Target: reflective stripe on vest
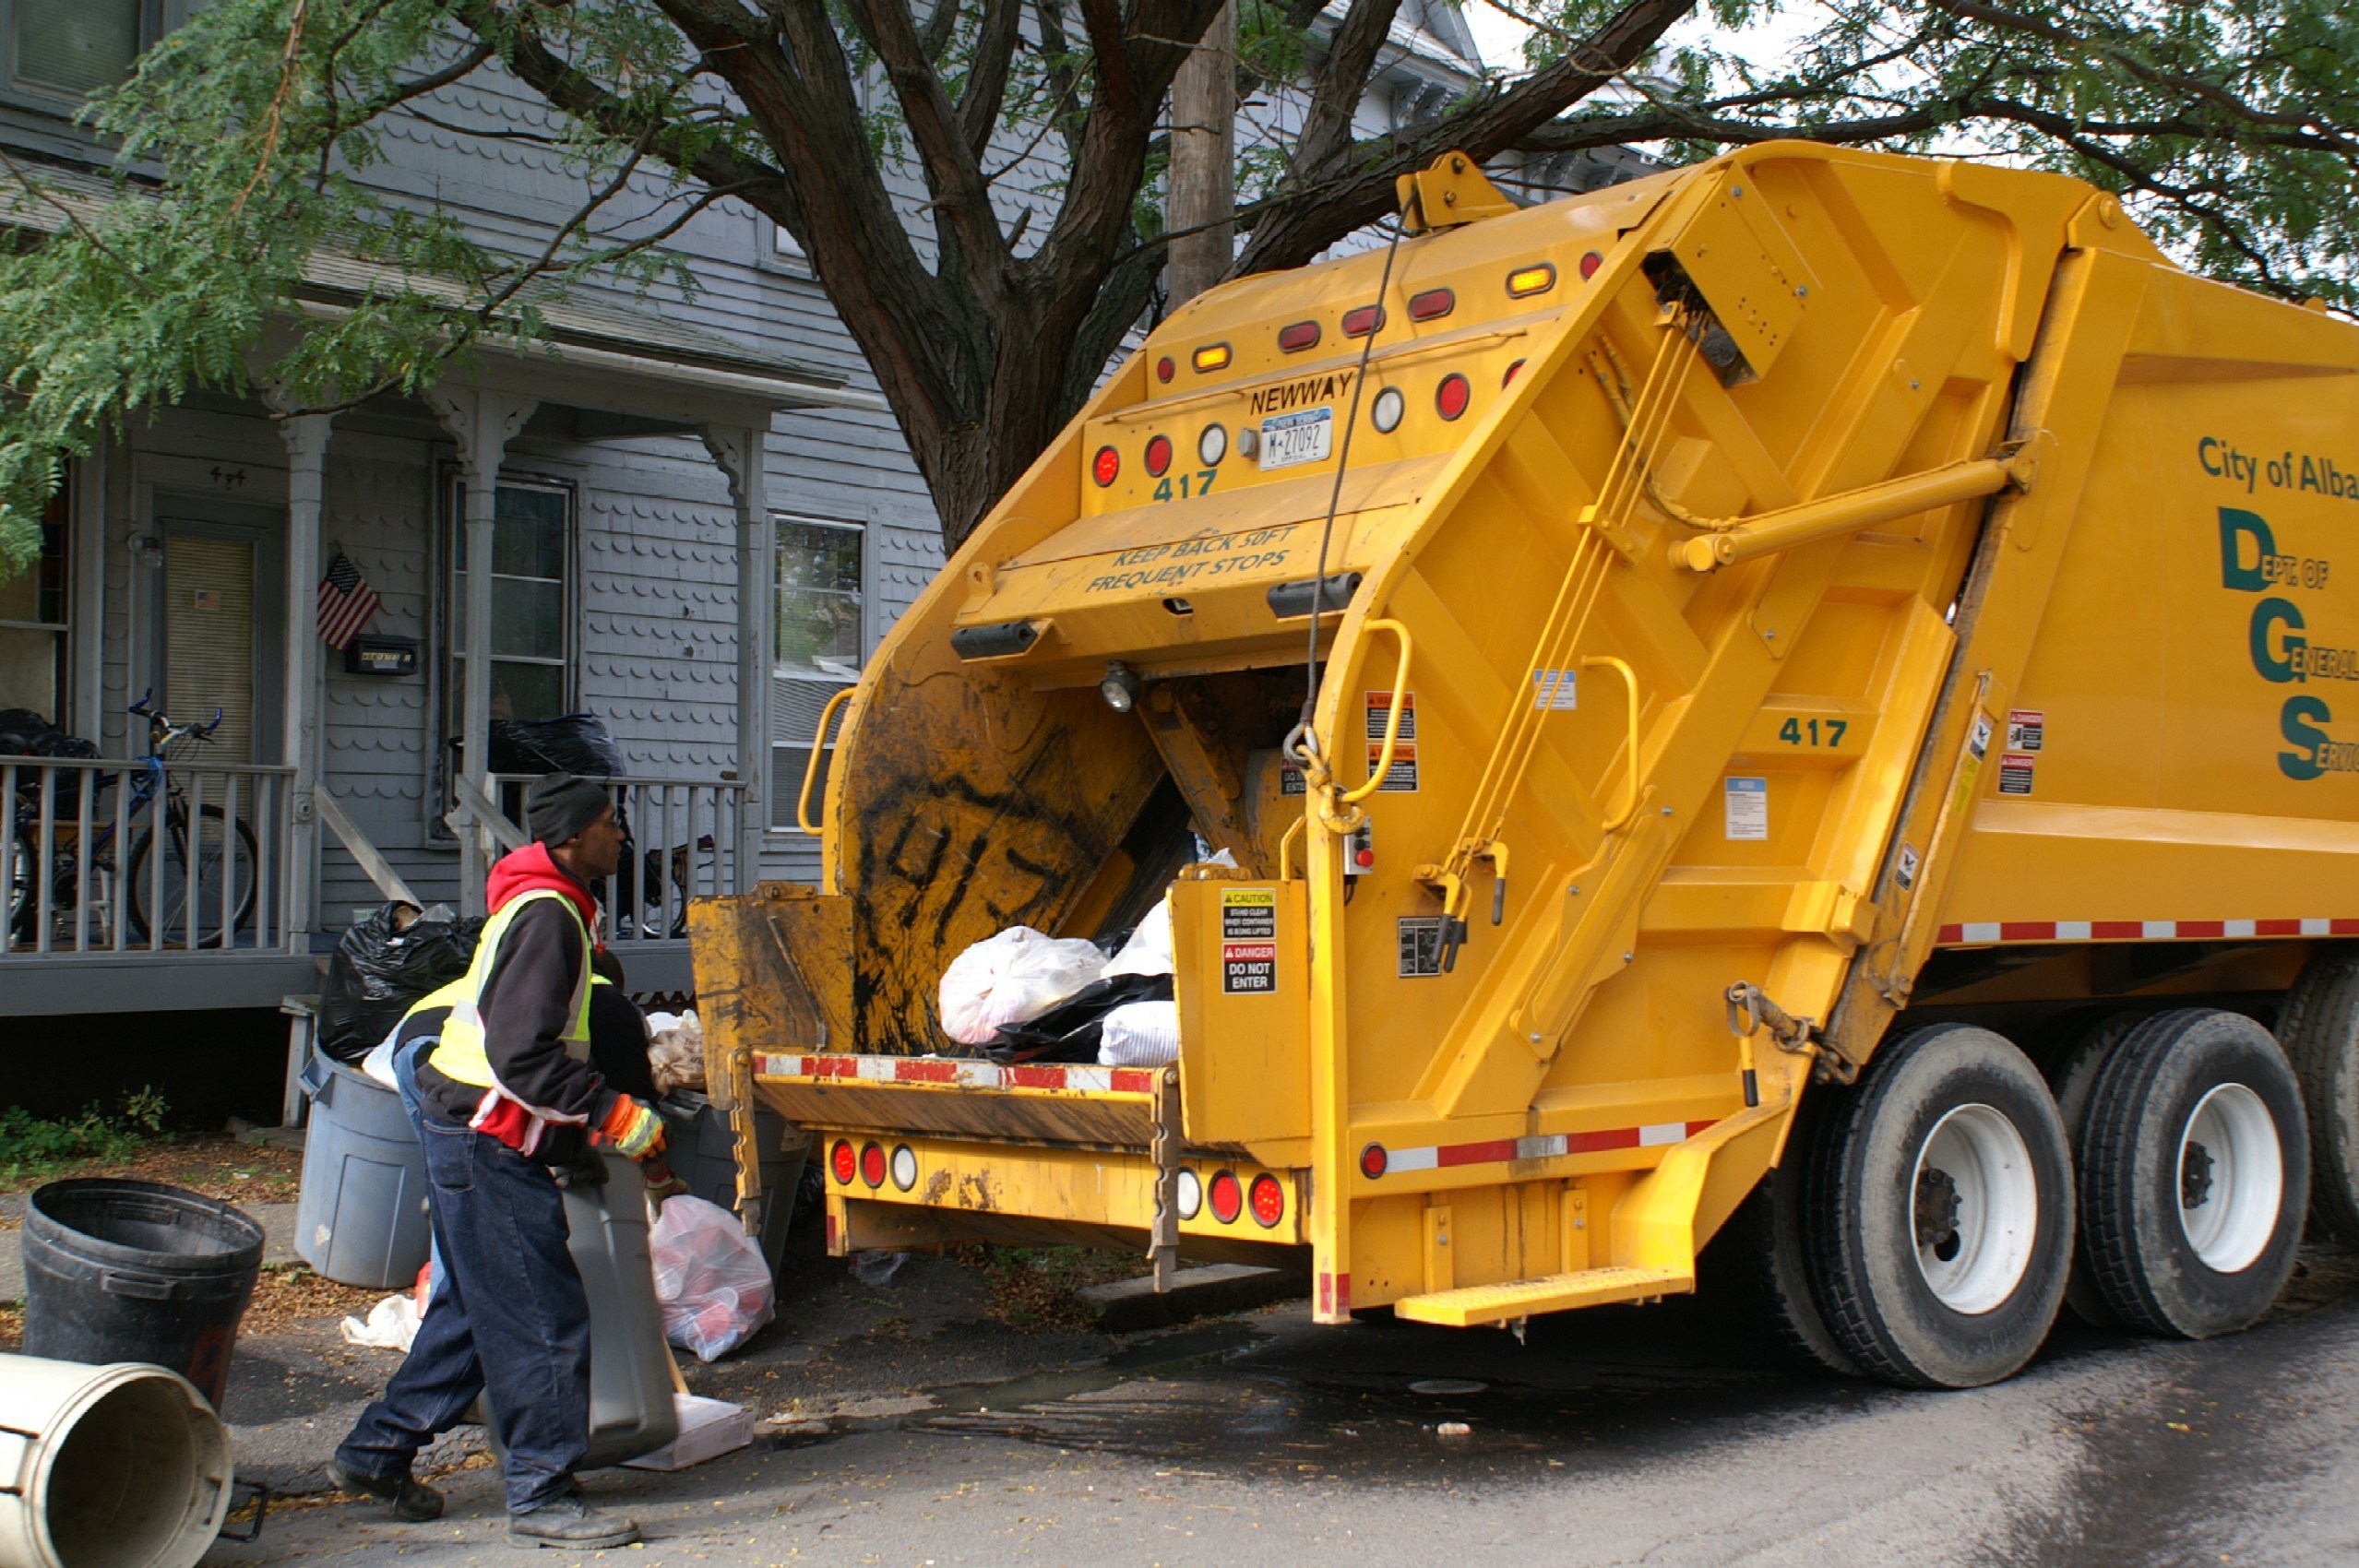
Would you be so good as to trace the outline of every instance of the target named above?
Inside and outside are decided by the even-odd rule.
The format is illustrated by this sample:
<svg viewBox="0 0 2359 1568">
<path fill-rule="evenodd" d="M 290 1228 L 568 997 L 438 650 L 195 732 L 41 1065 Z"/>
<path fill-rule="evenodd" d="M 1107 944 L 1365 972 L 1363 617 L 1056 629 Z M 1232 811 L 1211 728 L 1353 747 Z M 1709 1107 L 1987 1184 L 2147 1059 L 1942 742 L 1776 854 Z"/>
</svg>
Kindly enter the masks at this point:
<svg viewBox="0 0 2359 1568">
<path fill-rule="evenodd" d="M 488 1058 L 479 1006 L 483 990 L 508 929 L 525 908 L 535 901 L 554 899 L 564 905 L 582 938 L 582 962 L 569 1009 L 573 1022 L 562 1039 L 576 1060 L 587 1060 L 591 967 L 590 938 L 572 900 L 554 889 L 538 889 L 524 894 L 508 903 L 483 926 L 467 976 L 434 994 L 452 1007 L 439 1041 L 426 1061 L 447 1078 L 471 1087 L 489 1089 L 498 1087 Z"/>
</svg>

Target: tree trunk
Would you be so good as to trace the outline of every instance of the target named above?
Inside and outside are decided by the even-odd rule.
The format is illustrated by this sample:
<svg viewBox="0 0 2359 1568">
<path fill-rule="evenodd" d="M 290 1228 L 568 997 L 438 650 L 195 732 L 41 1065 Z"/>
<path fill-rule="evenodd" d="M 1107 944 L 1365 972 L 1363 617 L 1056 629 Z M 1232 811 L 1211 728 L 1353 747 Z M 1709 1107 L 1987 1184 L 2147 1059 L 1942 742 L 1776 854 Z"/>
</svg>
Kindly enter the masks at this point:
<svg viewBox="0 0 2359 1568">
<path fill-rule="evenodd" d="M 1167 226 L 1173 236 L 1168 250 L 1168 295 L 1173 310 L 1223 279 L 1233 261 L 1235 167 L 1234 129 L 1237 108 L 1235 49 L 1237 28 L 1234 0 L 1229 0 L 1208 28 L 1201 42 L 1174 77 L 1172 98 Z"/>
</svg>

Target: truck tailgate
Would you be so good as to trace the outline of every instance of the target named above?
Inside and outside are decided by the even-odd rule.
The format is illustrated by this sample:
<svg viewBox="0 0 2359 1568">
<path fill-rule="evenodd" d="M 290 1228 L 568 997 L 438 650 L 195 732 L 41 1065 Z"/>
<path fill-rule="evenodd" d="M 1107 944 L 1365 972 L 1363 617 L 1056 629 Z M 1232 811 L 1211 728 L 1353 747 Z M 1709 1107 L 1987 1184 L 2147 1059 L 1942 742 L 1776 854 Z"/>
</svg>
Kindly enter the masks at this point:
<svg viewBox="0 0 2359 1568">
<path fill-rule="evenodd" d="M 971 1059 L 813 1053 L 757 1053 L 754 1059 L 756 1094 L 765 1103 L 797 1123 L 819 1127 L 935 1134 L 1003 1141 L 1139 1147 L 1151 1141 L 1156 1070 L 1064 1064 L 1007 1065 Z"/>
</svg>

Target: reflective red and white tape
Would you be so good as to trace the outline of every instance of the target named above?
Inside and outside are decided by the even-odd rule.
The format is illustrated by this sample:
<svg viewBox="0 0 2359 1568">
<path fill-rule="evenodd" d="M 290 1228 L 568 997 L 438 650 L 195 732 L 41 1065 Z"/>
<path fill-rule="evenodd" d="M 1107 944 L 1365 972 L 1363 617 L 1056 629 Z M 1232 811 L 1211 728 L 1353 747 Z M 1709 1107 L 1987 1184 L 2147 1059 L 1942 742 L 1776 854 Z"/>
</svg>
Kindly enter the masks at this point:
<svg viewBox="0 0 2359 1568">
<path fill-rule="evenodd" d="M 1007 1065 L 981 1060 L 838 1054 L 755 1054 L 755 1075 L 763 1077 L 794 1077 L 850 1083 L 1100 1093 L 1152 1094 L 1155 1075 L 1151 1070 L 1079 1065 Z"/>
<path fill-rule="evenodd" d="M 2359 919 L 2256 919 L 2215 921 L 2089 921 L 1962 922 L 1941 925 L 1936 937 L 1938 944 L 1982 944 L 2018 942 L 2194 940 L 2231 938 L 2359 935 Z"/>
<path fill-rule="evenodd" d="M 1362 1155 L 1362 1170 L 1374 1176 L 1519 1160 L 1531 1160 L 1630 1148 L 1674 1145 L 1715 1124 L 1717 1118 L 1578 1133 L 1400 1148 L 1372 1145 Z"/>
</svg>

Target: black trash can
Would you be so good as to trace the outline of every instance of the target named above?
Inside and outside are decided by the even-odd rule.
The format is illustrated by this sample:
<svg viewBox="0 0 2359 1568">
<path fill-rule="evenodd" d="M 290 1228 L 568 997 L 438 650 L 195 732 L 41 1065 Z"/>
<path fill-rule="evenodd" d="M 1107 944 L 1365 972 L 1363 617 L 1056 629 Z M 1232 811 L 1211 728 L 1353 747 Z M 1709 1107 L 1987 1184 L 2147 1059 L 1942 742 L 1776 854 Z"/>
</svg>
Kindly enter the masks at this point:
<svg viewBox="0 0 2359 1568">
<path fill-rule="evenodd" d="M 156 1363 L 185 1375 L 219 1411 L 239 1323 L 255 1289 L 266 1244 L 261 1225 L 228 1204 L 161 1183 L 113 1179 L 81 1179 L 52 1182 L 32 1193 L 20 1241 L 27 1283 L 22 1351 L 30 1356 L 101 1364 L 124 1361 Z"/>
</svg>

